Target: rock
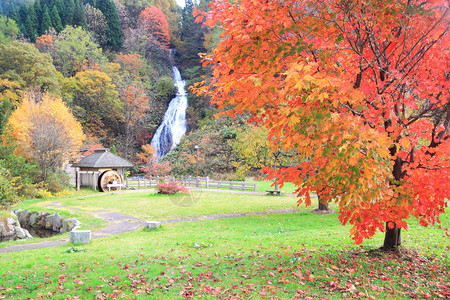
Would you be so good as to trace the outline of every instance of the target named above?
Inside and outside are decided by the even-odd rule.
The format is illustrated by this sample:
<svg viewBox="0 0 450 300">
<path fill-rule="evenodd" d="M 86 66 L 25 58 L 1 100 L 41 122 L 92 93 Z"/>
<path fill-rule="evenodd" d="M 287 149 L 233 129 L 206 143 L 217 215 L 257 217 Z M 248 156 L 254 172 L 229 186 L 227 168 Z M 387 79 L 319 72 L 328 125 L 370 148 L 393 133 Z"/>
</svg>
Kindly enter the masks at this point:
<svg viewBox="0 0 450 300">
<path fill-rule="evenodd" d="M 17 216 L 15 212 L 14 211 L 10 211 L 10 214 L 15 218 L 17 218 Z"/>
<path fill-rule="evenodd" d="M 26 234 L 22 228 L 18 226 L 14 226 L 15 236 L 16 234 L 17 238 L 21 239 L 25 239 L 27 237 Z"/>
<path fill-rule="evenodd" d="M 154 229 L 159 228 L 161 224 L 161 222 L 155 221 L 146 221 L 146 227 L 151 230 Z"/>
<path fill-rule="evenodd" d="M 55 232 L 60 232 L 61 230 L 61 228 L 62 224 L 60 215 L 56 212 L 53 217 L 53 226 L 52 230 Z"/>
<path fill-rule="evenodd" d="M 50 215 L 45 216 L 45 229 L 49 230 L 53 230 L 53 224 L 54 214 Z"/>
<path fill-rule="evenodd" d="M 70 219 L 65 219 L 62 221 L 62 225 L 61 232 L 68 232 L 72 231 L 74 227 L 80 224 L 80 223 L 77 219 L 73 218 L 68 218 Z"/>
<path fill-rule="evenodd" d="M 45 228 L 46 226 L 46 216 L 50 215 L 49 214 L 48 212 L 38 212 L 38 215 L 36 220 L 35 227 L 40 228 Z M 53 224 L 52 225 L 53 227 Z"/>
<path fill-rule="evenodd" d="M 33 238 L 29 232 L 28 230 L 24 229 L 23 230 L 25 234 L 27 239 L 32 239 Z"/>
<path fill-rule="evenodd" d="M 36 220 L 37 222 L 38 213 L 36 212 L 34 212 L 30 214 L 29 219 L 29 223 L 28 223 L 30 227 L 35 227 L 36 225 Z"/>
<path fill-rule="evenodd" d="M 73 244 L 89 244 L 91 239 L 91 231 L 89 230 L 72 230 L 70 233 L 70 242 Z"/>
<path fill-rule="evenodd" d="M 20 226 L 20 224 L 16 219 L 12 218 L 7 218 L 7 221 L 5 225 L 6 225 L 5 229 L 8 231 L 13 231 L 13 227 L 16 226 Z"/>
<path fill-rule="evenodd" d="M 20 224 L 25 225 L 27 224 L 30 213 L 28 210 L 23 210 L 18 213 L 18 220 Z"/>
</svg>

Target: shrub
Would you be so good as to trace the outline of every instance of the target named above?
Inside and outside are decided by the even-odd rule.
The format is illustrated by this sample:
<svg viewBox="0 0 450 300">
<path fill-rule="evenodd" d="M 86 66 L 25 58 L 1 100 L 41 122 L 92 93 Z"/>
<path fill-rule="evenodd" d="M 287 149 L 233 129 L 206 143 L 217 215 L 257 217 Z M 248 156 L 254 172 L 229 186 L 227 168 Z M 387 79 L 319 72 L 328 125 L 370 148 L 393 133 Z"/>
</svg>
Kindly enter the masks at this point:
<svg viewBox="0 0 450 300">
<path fill-rule="evenodd" d="M 8 203 L 12 203 L 17 202 L 18 198 L 16 191 L 12 182 L 12 178 L 8 170 L 1 168 L 0 169 L 0 205 L 7 205 Z"/>
<path fill-rule="evenodd" d="M 165 183 L 160 183 L 157 185 L 158 193 L 161 194 L 174 194 L 179 192 L 184 193 L 189 193 L 189 191 L 186 187 L 178 185 L 176 182 L 167 182 Z"/>
</svg>

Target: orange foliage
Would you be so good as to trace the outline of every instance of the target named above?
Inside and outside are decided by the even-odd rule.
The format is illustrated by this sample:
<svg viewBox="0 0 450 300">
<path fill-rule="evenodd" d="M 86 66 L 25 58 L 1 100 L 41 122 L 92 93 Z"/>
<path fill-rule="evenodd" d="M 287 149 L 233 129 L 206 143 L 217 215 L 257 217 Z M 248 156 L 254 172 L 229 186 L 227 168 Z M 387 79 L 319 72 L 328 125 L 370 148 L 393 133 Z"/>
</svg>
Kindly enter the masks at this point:
<svg viewBox="0 0 450 300">
<path fill-rule="evenodd" d="M 142 28 L 149 34 L 153 35 L 159 42 L 163 47 L 168 48 L 170 41 L 169 26 L 166 17 L 162 11 L 157 7 L 153 6 L 151 7 L 146 7 L 140 14 L 138 18 L 138 25 Z"/>
<path fill-rule="evenodd" d="M 211 83 L 197 86 L 197 93 L 210 96 L 213 103 L 222 109 L 231 106 L 230 115 L 246 112 L 252 116 L 249 121 L 265 126 L 270 130 L 270 143 L 299 153 L 297 166 L 286 168 L 265 170 L 277 183 L 292 182 L 298 186 L 299 202 L 310 204 L 309 192 L 321 190 L 324 199 L 339 203 L 341 223 L 352 223 L 351 235 L 357 244 L 374 235 L 377 230 L 385 231 L 386 222 L 401 228 L 408 228 L 405 220 L 412 216 L 418 217 L 423 225 L 439 222 L 438 214 L 443 213 L 450 193 L 450 103 L 448 71 L 450 63 L 448 29 L 448 1 L 340 1 L 336 0 L 314 1 L 240 1 L 235 4 L 231 1 L 216 0 L 210 4 L 211 12 L 197 12 L 198 22 L 206 17 L 205 25 L 222 27 L 222 40 L 212 54 L 204 58 L 204 65 L 212 65 L 214 74 Z"/>
<path fill-rule="evenodd" d="M 35 47 L 41 52 L 45 53 L 49 51 L 49 50 L 53 45 L 53 36 L 49 34 L 45 34 L 41 36 L 36 38 L 36 40 Z"/>
</svg>

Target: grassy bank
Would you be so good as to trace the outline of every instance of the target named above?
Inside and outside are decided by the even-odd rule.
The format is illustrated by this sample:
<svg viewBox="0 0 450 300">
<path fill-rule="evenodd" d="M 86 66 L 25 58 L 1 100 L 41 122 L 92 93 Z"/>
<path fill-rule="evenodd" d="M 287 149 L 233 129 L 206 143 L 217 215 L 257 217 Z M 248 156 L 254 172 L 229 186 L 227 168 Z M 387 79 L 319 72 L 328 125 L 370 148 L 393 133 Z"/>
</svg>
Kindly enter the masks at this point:
<svg viewBox="0 0 450 300">
<path fill-rule="evenodd" d="M 0 285 L 0 296 L 6 298 L 97 299 L 126 297 L 144 299 L 202 298 L 207 299 L 263 299 L 321 298 L 339 299 L 343 297 L 362 298 L 425 298 L 449 297 L 448 278 L 450 266 L 448 239 L 441 229 L 419 227 L 414 220 L 410 220 L 410 230 L 403 234 L 405 251 L 402 259 L 395 255 L 367 251 L 378 247 L 382 244 L 383 234 L 378 234 L 361 246 L 354 246 L 348 235 L 348 227 L 341 226 L 335 214 L 320 216 L 305 212 L 291 214 L 259 216 L 167 224 L 154 231 L 141 230 L 108 238 L 93 240 L 91 244 L 77 247 L 87 252 L 66 252 L 67 246 L 0 255 L 0 269 L 3 275 Z M 93 197 L 65 199 L 63 203 L 89 208 L 93 206 L 95 199 L 112 198 L 105 195 Z M 450 218 L 448 213 L 442 216 L 443 225 L 450 228 Z M 113 197 L 108 203 L 118 209 L 124 207 Z M 245 201 L 241 200 L 239 208 L 243 211 L 249 209 Z M 188 209 L 202 213 L 204 208 L 196 208 L 197 202 Z M 136 193 L 134 196 L 135 200 L 146 196 Z M 166 217 L 173 217 L 174 213 L 162 213 Z M 106 205 L 106 201 L 97 201 Z"/>
</svg>

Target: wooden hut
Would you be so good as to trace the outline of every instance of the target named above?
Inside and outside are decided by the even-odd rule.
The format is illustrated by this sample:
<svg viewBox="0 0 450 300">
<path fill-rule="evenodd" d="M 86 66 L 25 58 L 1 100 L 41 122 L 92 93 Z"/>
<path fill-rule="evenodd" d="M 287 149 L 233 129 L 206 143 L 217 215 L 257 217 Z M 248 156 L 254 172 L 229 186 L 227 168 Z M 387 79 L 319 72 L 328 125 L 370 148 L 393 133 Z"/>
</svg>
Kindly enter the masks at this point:
<svg viewBox="0 0 450 300">
<path fill-rule="evenodd" d="M 73 165 L 76 169 L 76 183 L 77 191 L 82 186 L 89 186 L 102 191 L 107 191 L 121 189 L 124 181 L 124 168 L 133 166 L 131 163 L 110 152 L 104 148 L 95 149 L 93 154 L 91 154 L 85 157 L 79 162 Z"/>
</svg>

